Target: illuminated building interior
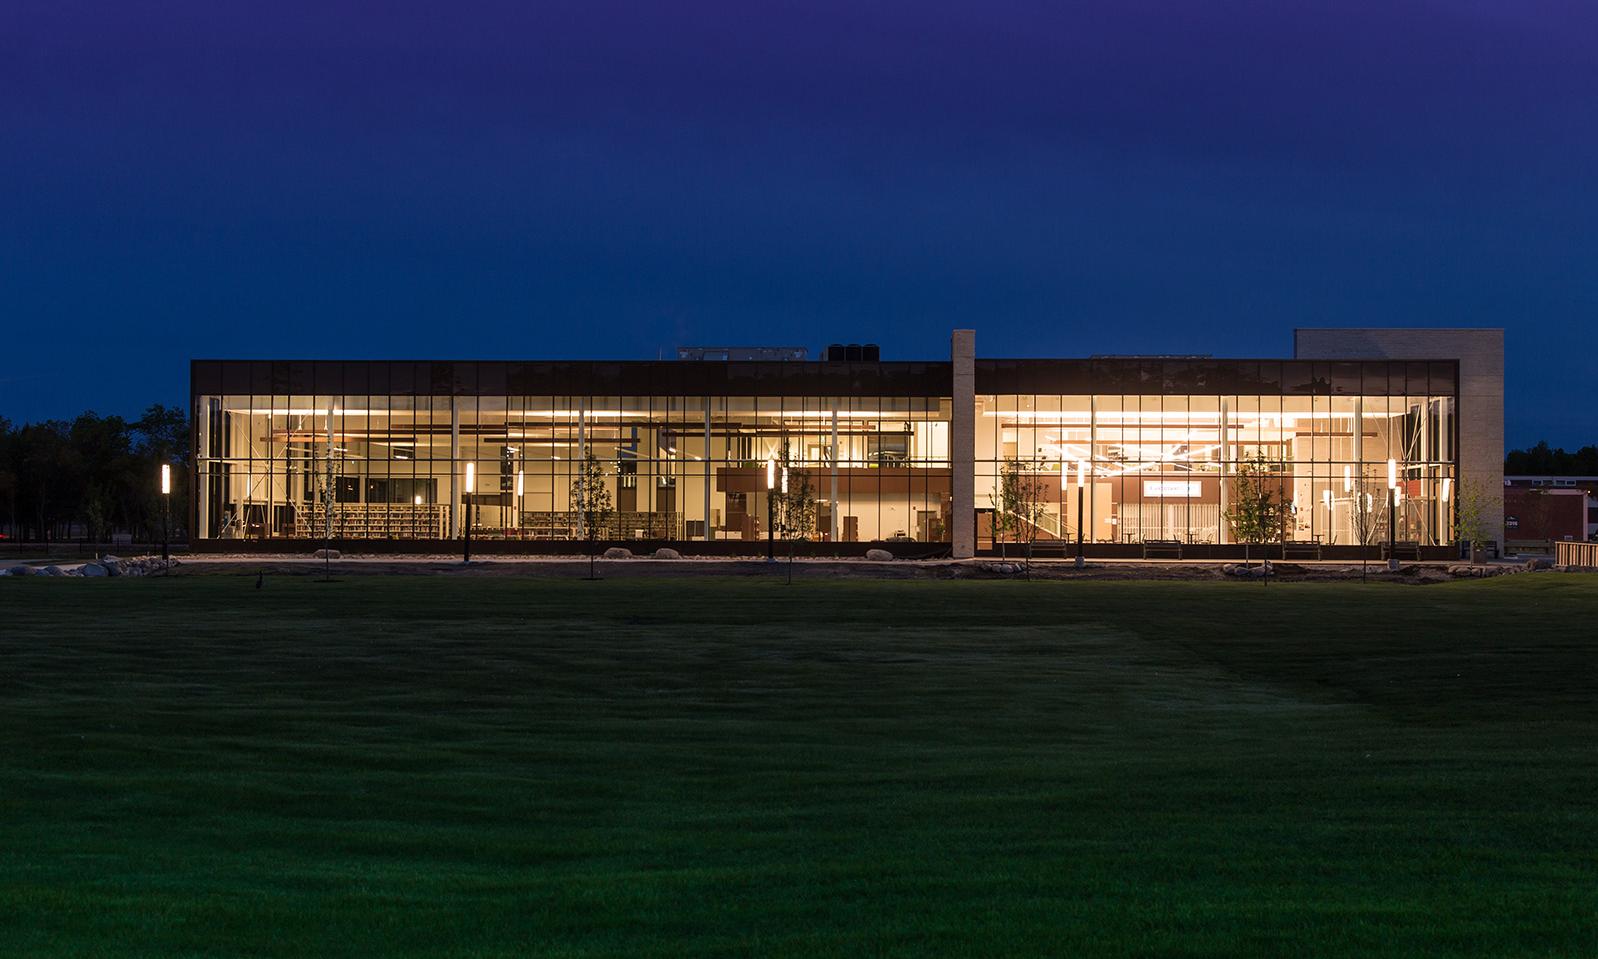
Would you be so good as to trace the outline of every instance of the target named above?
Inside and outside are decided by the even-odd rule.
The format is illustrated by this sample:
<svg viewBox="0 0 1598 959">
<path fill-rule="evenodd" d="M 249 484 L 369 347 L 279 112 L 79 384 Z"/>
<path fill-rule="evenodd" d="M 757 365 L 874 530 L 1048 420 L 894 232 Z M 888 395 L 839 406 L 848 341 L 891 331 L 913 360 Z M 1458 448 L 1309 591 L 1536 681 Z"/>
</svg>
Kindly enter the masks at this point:
<svg viewBox="0 0 1598 959">
<path fill-rule="evenodd" d="M 1238 360 L 1185 357 L 1115 357 L 1086 359 L 970 360 L 962 397 L 958 362 L 688 360 L 623 362 L 194 361 L 194 527 L 203 542 L 238 545 L 338 541 L 439 544 L 464 536 L 552 552 L 587 532 L 572 505 L 573 484 L 588 456 L 597 461 L 613 506 L 596 538 L 621 543 L 680 544 L 729 552 L 772 535 L 766 463 L 784 457 L 815 498 L 815 525 L 804 538 L 820 550 L 884 544 L 922 550 L 993 550 L 1000 474 L 1008 468 L 1027 477 L 1043 504 L 1024 530 L 1003 535 L 1062 551 L 1076 540 L 1107 553 L 1149 542 L 1220 548 L 1238 545 L 1231 518 L 1246 474 L 1288 508 L 1279 539 L 1334 548 L 1370 546 L 1391 538 L 1434 548 L 1451 544 L 1460 474 L 1459 363 L 1453 360 Z"/>
</svg>

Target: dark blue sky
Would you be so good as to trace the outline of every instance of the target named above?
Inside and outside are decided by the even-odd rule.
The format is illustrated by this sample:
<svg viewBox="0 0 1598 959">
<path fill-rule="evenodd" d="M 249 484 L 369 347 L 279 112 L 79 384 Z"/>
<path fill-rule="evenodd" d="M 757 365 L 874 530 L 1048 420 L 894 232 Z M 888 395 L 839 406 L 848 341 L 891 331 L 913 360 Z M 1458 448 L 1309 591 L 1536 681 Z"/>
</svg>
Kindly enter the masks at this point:
<svg viewBox="0 0 1598 959">
<path fill-rule="evenodd" d="M 0 285 L 7 359 L 0 367 L 0 414 L 17 420 L 181 401 L 189 356 L 650 357 L 679 343 L 879 341 L 890 359 L 945 356 L 949 328 L 975 326 L 981 355 L 1208 352 L 1218 355 L 1288 355 L 1295 325 L 1506 326 L 1509 350 L 1508 442 L 1598 443 L 1591 402 L 1598 341 L 1598 16 L 1591 2 L 1448 0 L 1001 2 L 493 2 L 489 3 L 8 0 L 0 21 Z"/>
</svg>

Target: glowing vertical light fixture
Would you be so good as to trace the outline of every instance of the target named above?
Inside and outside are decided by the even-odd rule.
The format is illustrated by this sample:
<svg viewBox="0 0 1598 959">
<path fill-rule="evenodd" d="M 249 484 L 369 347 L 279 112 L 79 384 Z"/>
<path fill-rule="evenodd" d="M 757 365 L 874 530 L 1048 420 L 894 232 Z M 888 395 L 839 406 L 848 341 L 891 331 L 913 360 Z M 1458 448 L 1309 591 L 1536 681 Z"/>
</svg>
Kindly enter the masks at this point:
<svg viewBox="0 0 1598 959">
<path fill-rule="evenodd" d="M 1389 458 L 1387 462 L 1389 499 L 1387 512 L 1388 540 L 1388 569 L 1395 572 L 1399 569 L 1396 551 L 1396 536 L 1398 507 L 1400 503 L 1401 491 L 1398 485 L 1397 465 L 1395 458 Z"/>
<path fill-rule="evenodd" d="M 781 471 L 780 484 L 781 493 L 786 496 L 789 492 L 789 471 L 788 467 L 783 467 Z"/>
<path fill-rule="evenodd" d="M 767 517 L 768 563 L 774 562 L 775 498 L 773 494 L 776 484 L 776 462 L 774 457 L 768 455 L 766 463 Z"/>
<path fill-rule="evenodd" d="M 474 462 L 467 462 L 465 469 L 464 496 L 465 510 L 465 521 L 463 525 L 463 562 L 469 564 L 471 560 L 471 533 L 474 520 L 472 513 L 472 496 L 475 491 L 475 479 L 476 471 Z"/>
<path fill-rule="evenodd" d="M 1333 507 L 1333 494 L 1331 489 L 1328 488 L 1323 490 L 1323 501 L 1326 508 L 1330 511 Z"/>
<path fill-rule="evenodd" d="M 524 470 L 518 470 L 515 479 L 515 495 L 519 498 L 523 496 L 524 492 Z"/>
<path fill-rule="evenodd" d="M 1441 486 L 1440 497 L 1442 502 L 1447 503 L 1450 498 L 1452 481 L 1452 477 L 1444 477 L 1441 482 Z"/>
<path fill-rule="evenodd" d="M 1075 567 L 1079 569 L 1085 568 L 1085 558 L 1083 554 L 1084 522 L 1084 497 L 1088 465 L 1085 460 L 1078 460 L 1076 468 L 1077 482 L 1077 512 L 1076 547 L 1074 563 Z M 1064 466 L 1062 462 L 1062 483 L 1063 481 Z"/>
<path fill-rule="evenodd" d="M 1351 467 L 1345 464 L 1343 474 L 1343 488 L 1346 493 L 1352 491 L 1353 485 Z"/>
<path fill-rule="evenodd" d="M 160 488 L 163 499 L 163 545 L 162 556 L 163 568 L 170 563 L 170 513 L 171 469 L 170 464 L 163 463 L 160 467 Z"/>
</svg>

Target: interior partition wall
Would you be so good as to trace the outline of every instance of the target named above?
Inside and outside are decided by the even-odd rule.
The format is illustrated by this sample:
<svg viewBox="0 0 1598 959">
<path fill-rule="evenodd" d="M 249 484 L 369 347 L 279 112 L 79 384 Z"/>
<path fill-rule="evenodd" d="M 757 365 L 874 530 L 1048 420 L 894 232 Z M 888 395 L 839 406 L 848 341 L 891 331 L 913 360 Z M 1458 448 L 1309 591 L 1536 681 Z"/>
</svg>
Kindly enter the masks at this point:
<svg viewBox="0 0 1598 959">
<path fill-rule="evenodd" d="M 1320 362 L 1141 358 L 1137 359 L 977 361 L 976 440 L 978 547 L 993 548 L 1001 471 L 1009 464 L 1041 492 L 1042 515 L 1018 536 L 1035 542 L 1074 541 L 1079 527 L 1085 544 L 1237 545 L 1236 502 L 1248 483 L 1268 490 L 1287 512 L 1281 539 L 1326 546 L 1376 546 L 1392 538 L 1427 547 L 1452 543 L 1457 453 L 1457 364 L 1452 361 Z"/>
<path fill-rule="evenodd" d="M 770 533 L 767 460 L 788 462 L 792 489 L 808 484 L 817 503 L 812 541 L 944 544 L 951 518 L 947 363 L 592 363 L 195 361 L 192 369 L 196 487 L 194 527 L 202 540 L 250 542 L 309 540 L 447 540 L 465 534 L 488 540 L 562 541 L 583 538 L 583 518 L 572 509 L 572 489 L 588 456 L 596 462 L 613 505 L 597 538 L 612 541 L 760 541 Z"/>
</svg>

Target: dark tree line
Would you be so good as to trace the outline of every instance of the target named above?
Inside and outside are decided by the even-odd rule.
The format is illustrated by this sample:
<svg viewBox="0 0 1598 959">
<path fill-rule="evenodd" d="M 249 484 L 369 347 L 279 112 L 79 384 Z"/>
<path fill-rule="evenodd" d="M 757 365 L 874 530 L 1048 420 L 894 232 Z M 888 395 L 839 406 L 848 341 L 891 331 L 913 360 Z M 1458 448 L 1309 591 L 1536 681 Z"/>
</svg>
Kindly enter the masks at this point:
<svg viewBox="0 0 1598 959">
<path fill-rule="evenodd" d="M 180 539 L 187 510 L 189 421 L 183 409 L 156 404 L 135 420 L 86 412 L 71 420 L 49 420 L 17 426 L 0 416 L 0 528 L 11 540 L 36 542 L 75 539 L 102 543 L 119 533 L 131 534 L 136 540 L 153 541 L 161 536 L 164 504 L 160 492 L 160 464 L 172 465 L 171 515 L 173 539 Z"/>
<path fill-rule="evenodd" d="M 1510 451 L 1505 458 L 1505 474 L 1512 475 L 1592 476 L 1598 476 L 1598 446 L 1589 445 L 1573 452 L 1568 452 L 1562 448 L 1551 448 L 1545 440 L 1528 449 Z"/>
</svg>

